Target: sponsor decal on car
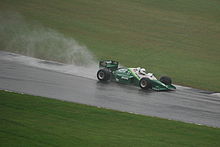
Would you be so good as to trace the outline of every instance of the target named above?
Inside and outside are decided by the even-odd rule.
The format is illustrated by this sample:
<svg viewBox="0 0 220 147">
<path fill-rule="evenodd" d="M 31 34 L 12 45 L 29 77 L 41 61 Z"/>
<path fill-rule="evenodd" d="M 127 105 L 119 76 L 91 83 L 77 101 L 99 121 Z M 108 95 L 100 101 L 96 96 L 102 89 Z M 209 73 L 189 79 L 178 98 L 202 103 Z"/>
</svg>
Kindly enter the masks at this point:
<svg viewBox="0 0 220 147">
<path fill-rule="evenodd" d="M 123 79 L 128 80 L 128 77 L 120 77 Z"/>
</svg>

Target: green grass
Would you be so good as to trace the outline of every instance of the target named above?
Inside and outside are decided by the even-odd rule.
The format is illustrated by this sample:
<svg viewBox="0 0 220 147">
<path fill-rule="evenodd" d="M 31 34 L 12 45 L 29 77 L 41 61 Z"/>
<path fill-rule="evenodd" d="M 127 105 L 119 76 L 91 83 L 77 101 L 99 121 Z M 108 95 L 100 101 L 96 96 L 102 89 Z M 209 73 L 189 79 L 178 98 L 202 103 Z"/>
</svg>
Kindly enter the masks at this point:
<svg viewBox="0 0 220 147">
<path fill-rule="evenodd" d="M 1 11 L 15 11 L 21 13 L 29 21 L 38 22 L 46 27 L 54 29 L 62 33 L 66 36 L 74 38 L 81 43 L 86 45 L 99 59 L 110 59 L 119 60 L 124 66 L 142 66 L 153 72 L 157 75 L 170 75 L 176 83 L 189 86 L 216 91 L 220 91 L 220 47 L 220 1 L 216 0 L 172 0 L 168 1 L 162 0 L 119 0 L 115 1 L 99 0 L 37 0 L 1 0 L 0 5 Z"/>
<path fill-rule="evenodd" d="M 163 119 L 132 114 L 110 110 L 89 106 L 67 102 L 51 99 L 39 97 L 2 91 L 0 91 L 0 146 L 127 146 L 175 146 L 200 146 L 215 147 L 220 146 L 220 129 L 202 126 Z"/>
</svg>

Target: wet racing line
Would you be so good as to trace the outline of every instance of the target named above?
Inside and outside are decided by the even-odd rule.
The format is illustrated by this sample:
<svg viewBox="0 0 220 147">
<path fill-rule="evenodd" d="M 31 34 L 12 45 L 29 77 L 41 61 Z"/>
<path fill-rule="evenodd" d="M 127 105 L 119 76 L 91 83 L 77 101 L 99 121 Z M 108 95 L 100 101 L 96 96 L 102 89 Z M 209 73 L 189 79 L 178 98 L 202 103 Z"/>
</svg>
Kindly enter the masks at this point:
<svg viewBox="0 0 220 147">
<path fill-rule="evenodd" d="M 66 69 L 65 65 L 48 62 L 37 59 L 6 53 L 8 52 L 0 52 L 0 89 L 40 96 L 58 99 L 68 101 L 101 107 L 122 111 L 150 116 L 154 116 L 164 118 L 186 122 L 211 126 L 216 127 L 220 127 L 220 98 L 217 94 L 213 94 L 210 92 L 186 87 L 178 86 L 176 91 L 164 92 L 157 92 L 150 90 L 146 91 L 142 90 L 138 87 L 108 82 L 103 84 L 96 79 L 96 73 L 97 69 L 83 69 L 71 71 Z M 25 59 L 28 58 L 29 63 Z M 36 64 L 30 64 L 34 62 Z"/>
</svg>

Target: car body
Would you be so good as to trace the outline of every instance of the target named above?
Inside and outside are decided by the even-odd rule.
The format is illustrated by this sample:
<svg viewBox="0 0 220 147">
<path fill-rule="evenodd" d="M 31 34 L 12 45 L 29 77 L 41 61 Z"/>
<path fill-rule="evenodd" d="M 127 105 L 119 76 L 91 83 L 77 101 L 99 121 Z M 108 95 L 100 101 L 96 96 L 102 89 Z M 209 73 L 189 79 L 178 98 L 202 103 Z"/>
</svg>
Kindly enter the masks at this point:
<svg viewBox="0 0 220 147">
<path fill-rule="evenodd" d="M 103 60 L 99 62 L 99 70 L 97 73 L 97 78 L 101 81 L 103 82 L 108 81 L 114 81 L 120 83 L 126 84 L 130 84 L 138 86 L 143 89 L 152 89 L 158 91 L 165 91 L 170 90 L 174 90 L 177 88 L 170 82 L 172 82 L 170 77 L 165 76 L 161 77 L 159 81 L 152 73 L 142 73 L 140 72 L 140 68 L 120 68 L 118 67 L 119 63 L 117 61 L 107 60 Z"/>
</svg>

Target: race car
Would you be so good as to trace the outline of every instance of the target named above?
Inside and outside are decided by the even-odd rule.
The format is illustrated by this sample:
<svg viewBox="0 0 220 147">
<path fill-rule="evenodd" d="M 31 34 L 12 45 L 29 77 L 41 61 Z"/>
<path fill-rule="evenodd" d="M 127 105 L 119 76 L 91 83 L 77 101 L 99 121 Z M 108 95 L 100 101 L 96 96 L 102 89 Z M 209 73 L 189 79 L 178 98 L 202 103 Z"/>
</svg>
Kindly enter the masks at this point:
<svg viewBox="0 0 220 147">
<path fill-rule="evenodd" d="M 171 90 L 175 90 L 176 88 L 172 83 L 171 78 L 170 78 L 166 76 L 162 76 L 158 81 L 157 78 L 152 74 L 154 73 L 146 73 L 146 70 L 143 68 L 138 67 L 136 68 L 119 68 L 119 64 L 117 61 L 107 60 L 103 60 L 99 62 L 99 68 L 100 68 L 97 73 L 97 76 L 98 80 L 103 82 L 110 81 L 114 81 L 120 83 L 126 84 L 130 84 L 138 86 L 142 89 L 146 90 L 148 89 L 152 89 L 158 91 L 164 91 Z"/>
</svg>

